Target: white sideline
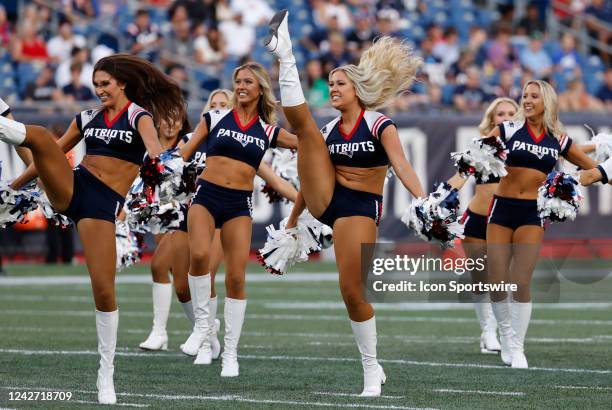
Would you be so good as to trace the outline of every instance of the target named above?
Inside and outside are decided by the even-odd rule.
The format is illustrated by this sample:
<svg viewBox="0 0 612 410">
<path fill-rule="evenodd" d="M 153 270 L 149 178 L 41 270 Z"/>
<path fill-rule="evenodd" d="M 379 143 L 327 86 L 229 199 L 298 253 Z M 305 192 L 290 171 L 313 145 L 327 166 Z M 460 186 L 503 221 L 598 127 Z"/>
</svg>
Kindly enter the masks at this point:
<svg viewBox="0 0 612 410">
<path fill-rule="evenodd" d="M 360 395 L 358 394 L 348 393 L 344 393 L 324 392 L 321 391 L 317 392 L 312 392 L 312 394 L 319 395 L 324 395 L 340 397 L 360 397 Z M 380 398 L 393 399 L 402 399 L 406 397 L 404 396 L 403 396 L 381 395 Z"/>
<path fill-rule="evenodd" d="M 416 361 L 397 359 L 379 359 L 379 362 L 402 365 L 409 365 L 433 367 L 468 368 L 493 369 L 497 370 L 502 369 L 508 369 L 507 371 L 512 372 L 507 366 L 497 365 L 435 362 Z M 292 356 L 278 355 L 239 355 L 239 358 L 249 360 L 302 361 L 345 362 L 361 362 L 359 358 L 339 357 Z M 0 348 L 0 353 L 26 355 L 92 355 L 97 356 L 99 352 L 91 350 L 55 350 L 7 349 Z M 529 367 L 528 371 L 562 372 L 567 373 L 612 374 L 612 370 L 587 369 L 575 368 L 561 368 Z M 154 354 L 143 352 L 135 352 L 118 350 L 115 356 L 140 357 L 184 357 L 184 355 L 177 353 L 163 353 L 157 352 Z"/>
<path fill-rule="evenodd" d="M 612 390 L 612 387 L 591 386 L 574 386 L 556 385 L 555 388 L 563 389 L 567 389 L 588 390 L 598 390 L 607 391 Z"/>
<path fill-rule="evenodd" d="M 508 396 L 524 396 L 527 395 L 523 392 L 498 392 L 492 391 L 470 390 L 448 389 L 434 389 L 433 392 L 446 393 L 450 393 L 473 394 L 491 395 Z"/>
<path fill-rule="evenodd" d="M 346 315 L 309 315 L 287 314 L 250 314 L 246 313 L 246 319 L 282 320 L 301 321 L 305 320 L 320 321 L 348 321 Z M 21 309 L 3 309 L 3 313 L 9 315 L 60 316 L 90 317 L 94 317 L 94 310 L 43 310 Z M 384 322 L 420 322 L 443 323 L 476 323 L 476 319 L 456 317 L 401 316 L 379 316 L 379 319 Z M 561 324 L 582 325 L 599 325 L 612 326 L 612 320 L 593 320 L 571 319 L 532 319 L 529 324 L 544 325 L 557 325 Z M 120 315 L 127 317 L 139 317 L 152 318 L 152 312 L 126 311 L 121 311 Z M 170 313 L 170 318 L 185 318 L 184 313 Z"/>
<path fill-rule="evenodd" d="M 116 403 L 113 405 L 117 406 L 132 407 L 143 408 L 147 408 L 151 406 L 147 404 L 124 403 Z M 92 404 L 99 405 L 99 402 L 95 401 L 75 400 L 72 400 L 64 402 L 67 403 L 71 403 L 88 404 Z"/>
<path fill-rule="evenodd" d="M 368 408 L 387 409 L 410 410 L 439 410 L 430 408 L 422 408 L 388 405 L 378 405 L 362 403 L 334 403 L 314 402 L 296 401 L 274 400 L 267 400 L 253 399 L 236 395 L 206 396 L 178 395 L 145 394 L 137 393 L 116 392 L 117 396 L 133 397 L 148 398 L 164 400 L 191 400 L 214 401 L 234 401 L 250 403 L 265 404 L 275 404 L 301 406 L 324 407 L 353 408 Z M 44 390 L 48 391 L 54 389 L 42 388 L 0 387 L 4 389 L 25 390 Z M 93 391 L 79 390 L 73 390 L 74 393 L 95 394 L 98 392 Z"/>
</svg>

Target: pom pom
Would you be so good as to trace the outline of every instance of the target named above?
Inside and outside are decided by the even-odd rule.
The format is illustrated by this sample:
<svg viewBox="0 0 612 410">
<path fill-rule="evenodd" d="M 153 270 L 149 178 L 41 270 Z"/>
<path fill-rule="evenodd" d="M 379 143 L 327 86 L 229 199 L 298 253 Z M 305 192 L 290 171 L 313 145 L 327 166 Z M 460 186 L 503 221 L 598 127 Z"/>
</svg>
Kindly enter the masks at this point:
<svg viewBox="0 0 612 410">
<path fill-rule="evenodd" d="M 130 231 L 127 223 L 123 221 L 117 220 L 116 223 L 116 254 L 117 258 L 116 263 L 116 270 L 118 272 L 128 267 L 133 265 L 139 261 L 142 254 L 142 238 L 139 239 L 137 235 Z"/>
<path fill-rule="evenodd" d="M 261 192 L 265 194 L 268 198 L 269 203 L 279 202 L 284 199 L 282 195 L 272 188 L 272 186 L 267 183 L 265 183 L 261 188 Z"/>
<path fill-rule="evenodd" d="M 300 186 L 297 168 L 297 151 L 288 149 L 278 149 L 276 148 L 272 150 L 272 157 L 271 166 L 274 172 L 281 177 L 289 182 L 298 190 Z"/>
<path fill-rule="evenodd" d="M 126 213 L 126 221 L 132 231 L 140 233 L 145 233 L 149 232 L 153 234 L 164 233 L 178 229 L 184 218 L 182 205 L 177 200 L 171 200 L 164 202 L 160 201 L 157 191 L 153 191 L 150 197 L 143 181 L 137 178 L 133 184 L 127 196 L 124 208 Z"/>
<path fill-rule="evenodd" d="M 606 160 L 612 156 L 612 134 L 608 134 L 604 133 L 595 134 L 595 132 L 592 128 L 585 124 L 585 127 L 591 132 L 592 138 L 589 142 L 595 145 L 595 151 L 589 154 L 589 156 L 599 163 Z"/>
<path fill-rule="evenodd" d="M 48 198 L 46 192 L 42 191 L 37 201 L 40 208 L 42 212 L 46 219 L 50 220 L 53 224 L 62 228 L 66 228 L 72 225 L 71 220 L 66 216 L 57 212 L 53 207 L 50 202 Z"/>
<path fill-rule="evenodd" d="M 507 175 L 505 163 L 508 151 L 504 143 L 500 137 L 488 137 L 484 138 L 474 138 L 465 151 L 450 153 L 458 172 L 465 178 L 474 175 L 477 181 L 484 183 L 494 178 L 500 178 Z"/>
<path fill-rule="evenodd" d="M 163 203 L 173 200 L 183 203 L 187 203 L 191 199 L 190 192 L 187 191 L 187 187 L 183 180 L 183 175 L 185 163 L 178 150 L 174 148 L 163 152 L 159 157 L 146 159 L 140 169 L 140 174 L 143 184 L 143 189 L 145 196 L 150 204 L 154 201 L 156 196 Z"/>
<path fill-rule="evenodd" d="M 257 256 L 258 262 L 269 272 L 273 274 L 281 275 L 285 273 L 289 267 L 293 266 L 301 258 L 301 253 L 297 237 L 297 228 L 285 229 L 276 230 L 273 225 L 269 225 L 266 229 L 268 233 L 267 240 L 263 248 L 258 251 Z"/>
<path fill-rule="evenodd" d="M 0 181 L 0 227 L 4 228 L 20 222 L 24 220 L 26 214 L 34 210 L 38 207 L 38 201 L 40 197 L 40 191 L 34 186 L 27 187 L 23 189 L 17 190 L 12 189 L 7 181 Z"/>
<path fill-rule="evenodd" d="M 420 238 L 426 241 L 435 241 L 440 243 L 442 249 L 454 247 L 454 242 L 456 238 L 463 238 L 463 227 L 458 221 L 458 214 L 459 204 L 458 191 L 445 182 L 438 185 L 436 190 L 425 198 L 418 198 L 412 201 L 411 205 L 401 219 L 409 228 L 413 229 Z"/>
<path fill-rule="evenodd" d="M 567 219 L 574 220 L 577 214 L 580 202 L 582 198 L 578 187 L 578 183 L 576 179 L 570 175 L 562 172 L 553 171 L 548 175 L 546 180 L 538 190 L 538 197 L 537 201 L 539 216 L 547 219 L 553 222 L 562 222 Z"/>
</svg>

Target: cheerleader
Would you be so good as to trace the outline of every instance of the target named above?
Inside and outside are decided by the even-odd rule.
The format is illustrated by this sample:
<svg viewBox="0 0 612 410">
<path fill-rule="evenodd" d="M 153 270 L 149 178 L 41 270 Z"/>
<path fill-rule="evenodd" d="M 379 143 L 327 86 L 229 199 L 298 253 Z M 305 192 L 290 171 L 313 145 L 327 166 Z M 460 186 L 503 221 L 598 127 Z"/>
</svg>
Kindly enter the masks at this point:
<svg viewBox="0 0 612 410">
<path fill-rule="evenodd" d="M 172 296 L 172 286 L 167 272 L 172 271 L 175 292 L 183 310 L 193 325 L 195 320 L 188 283 L 189 259 L 189 246 L 187 232 L 187 212 L 185 218 L 177 231 L 165 235 L 157 247 L 151 265 L 153 276 L 153 327 L 147 340 L 140 344 L 140 348 L 147 350 L 166 350 L 168 342 L 166 327 L 169 314 Z M 217 338 L 219 322 L 216 318 L 217 306 L 217 300 L 214 283 L 215 276 L 223 257 L 223 252 L 221 244 L 220 229 L 216 229 L 210 253 L 211 297 L 209 304 L 209 322 L 211 351 L 213 360 L 218 359 L 220 352 L 220 344 Z M 257 172 L 260 176 L 282 195 L 293 202 L 298 194 L 291 184 L 276 175 L 268 165 L 262 162 Z M 212 92 L 203 110 L 203 114 L 211 110 L 230 108 L 232 92 L 224 89 L 219 89 Z M 203 141 L 190 159 L 200 162 L 203 166 L 206 157 L 207 141 Z M 180 123 L 169 130 L 174 139 L 180 135 Z M 179 149 L 191 138 L 192 134 L 183 134 L 184 136 L 178 144 Z M 197 359 L 194 364 L 200 364 Z"/>
<path fill-rule="evenodd" d="M 233 88 L 232 110 L 213 110 L 204 114 L 192 137 L 181 150 L 184 158 L 189 158 L 200 144 L 207 138 L 206 168 L 198 179 L 197 188 L 188 216 L 188 231 L 190 255 L 190 271 L 188 277 L 195 318 L 195 325 L 192 333 L 181 349 L 186 355 L 197 355 L 196 363 L 211 364 L 212 354 L 209 333 L 212 329 L 208 321 L 211 315 L 210 307 L 211 277 L 209 273 L 212 247 L 215 229 L 221 229 L 221 243 L 225 257 L 226 277 L 225 282 L 227 291 L 224 306 L 225 332 L 221 377 L 235 377 L 239 375 L 237 349 L 246 310 L 245 274 L 250 248 L 252 224 L 252 195 L 254 178 L 265 151 L 270 147 L 297 148 L 297 137 L 276 126 L 275 100 L 267 72 L 260 64 L 248 63 L 235 69 L 233 76 Z"/>
<path fill-rule="evenodd" d="M 506 162 L 508 175 L 502 178 L 495 193 L 488 217 L 486 234 L 488 263 L 488 281 L 497 285 L 502 282 L 516 284 L 519 290 L 512 292 L 512 303 L 508 303 L 506 292 L 491 292 L 492 308 L 500 330 L 501 348 L 501 357 L 504 363 L 516 368 L 527 368 L 528 364 L 524 351 L 524 342 L 532 311 L 530 284 L 544 233 L 543 220 L 539 217 L 537 205 L 538 189 L 555 166 L 560 155 L 581 168 L 588 169 L 595 167 L 596 163 L 591 159 L 566 135 L 558 117 L 557 95 L 552 87 L 546 81 L 532 80 L 524 85 L 519 109 L 512 121 L 507 121 L 494 128 L 488 135 L 502 138 L 509 150 Z"/>
<path fill-rule="evenodd" d="M 115 235 L 115 219 L 123 204 L 125 196 L 138 173 L 145 151 L 151 156 L 158 156 L 162 151 L 153 118 L 179 119 L 184 117 L 184 105 L 180 88 L 150 63 L 137 57 L 119 54 L 103 58 L 94 66 L 93 83 L 101 103 L 99 107 L 80 112 L 57 143 L 51 134 L 42 127 L 27 125 L 0 117 L 0 140 L 29 148 L 35 162 L 13 184 L 13 188 L 18 188 L 38 175 L 44 184 L 46 192 L 53 207 L 73 220 L 79 232 L 90 276 L 96 309 L 96 324 L 99 352 L 101 357 L 97 380 L 98 400 L 101 404 L 115 404 L 116 400 L 113 380 L 115 347 L 117 338 L 118 312 L 115 295 L 115 272 L 116 258 Z M 86 144 L 86 154 L 79 166 L 73 170 L 64 155 L 83 138 Z"/>
<path fill-rule="evenodd" d="M 363 53 L 358 66 L 346 65 L 332 70 L 329 76 L 330 96 L 332 105 L 341 115 L 326 125 L 319 131 L 305 101 L 292 49 L 287 20 L 288 11 L 284 10 L 275 15 L 270 23 L 270 34 L 264 41 L 268 49 L 276 55 L 280 62 L 279 77 L 282 105 L 286 117 L 298 135 L 298 170 L 303 198 L 308 209 L 319 221 L 332 227 L 335 252 L 339 275 L 339 285 L 362 360 L 364 375 L 364 386 L 361 396 L 379 396 L 386 377 L 377 360 L 376 346 L 377 342 L 374 310 L 365 298 L 361 272 L 361 243 L 375 243 L 382 209 L 382 191 L 388 167 L 392 166 L 405 187 L 416 197 L 424 196 L 424 192 L 418 178 L 405 157 L 394 122 L 374 110 L 388 104 L 397 93 L 408 89 L 421 62 L 406 45 L 388 37 L 382 37 Z"/>
<path fill-rule="evenodd" d="M 463 215 L 462 221 L 465 237 L 462 242 L 467 257 L 473 260 L 486 258 L 486 235 L 488 210 L 499 181 L 498 177 L 495 181 L 490 180 L 486 183 L 476 181 L 475 194 Z M 497 353 L 502 349 L 496 335 L 497 325 L 494 317 L 488 292 L 481 292 L 475 291 L 473 294 L 474 306 L 481 329 L 480 344 L 481 353 Z M 498 125 L 513 118 L 519 108 L 515 101 L 509 98 L 496 98 L 488 107 L 478 128 L 481 135 L 487 135 Z M 472 283 L 487 283 L 486 268 L 480 271 L 475 270 L 471 272 Z M 468 180 L 457 174 L 447 182 L 459 190 Z"/>
</svg>

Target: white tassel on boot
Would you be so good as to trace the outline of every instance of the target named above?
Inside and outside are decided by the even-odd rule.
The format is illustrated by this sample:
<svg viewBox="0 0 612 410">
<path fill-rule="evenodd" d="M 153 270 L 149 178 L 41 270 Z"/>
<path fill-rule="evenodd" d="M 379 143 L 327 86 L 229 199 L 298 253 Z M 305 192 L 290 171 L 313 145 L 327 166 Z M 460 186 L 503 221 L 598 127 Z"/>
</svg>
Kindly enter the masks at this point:
<svg viewBox="0 0 612 410">
<path fill-rule="evenodd" d="M 234 299 L 225 297 L 224 314 L 225 327 L 224 346 L 224 351 L 222 357 L 222 366 L 221 377 L 237 377 L 239 374 L 239 366 L 237 358 L 237 350 L 245 315 L 247 300 Z"/>
<path fill-rule="evenodd" d="M 501 352 L 501 346 L 497 338 L 496 329 L 497 331 L 497 323 L 494 316 L 491 304 L 489 293 L 478 294 L 472 293 L 475 311 L 481 328 L 480 347 L 481 354 L 495 354 Z"/>
<path fill-rule="evenodd" d="M 377 397 L 381 395 L 381 385 L 385 384 L 386 376 L 382 368 L 377 361 L 377 354 L 376 349 L 377 343 L 376 324 L 375 316 L 368 320 L 363 322 L 355 322 L 351 320 L 351 325 L 356 342 L 361 356 L 364 375 L 364 386 L 361 397 Z"/>
<path fill-rule="evenodd" d="M 100 365 L 97 378 L 98 400 L 99 404 L 115 404 L 117 400 L 114 388 L 113 376 L 114 372 L 114 358 L 116 347 L 118 323 L 118 310 L 111 312 L 102 312 L 96 310 L 96 325 L 98 344 L 98 351 L 100 355 Z"/>
<path fill-rule="evenodd" d="M 15 121 L 2 116 L 0 116 L 0 140 L 13 145 L 21 145 L 26 137 L 26 128 L 24 124 L 20 122 Z"/>
<path fill-rule="evenodd" d="M 210 353 L 209 332 L 208 320 L 209 310 L 210 290 L 211 288 L 210 275 L 193 276 L 189 273 L 188 278 L 190 291 L 192 300 L 195 319 L 195 323 L 191 334 L 181 349 L 186 354 L 192 356 L 196 355 L 200 356 L 197 364 L 211 364 L 206 359 L 206 351 Z M 198 354 L 202 350 L 202 355 Z"/>
<path fill-rule="evenodd" d="M 268 50 L 276 55 L 279 61 L 279 79 L 281 98 L 281 103 L 283 107 L 291 107 L 300 105 L 305 103 L 305 100 L 299 77 L 295 58 L 292 52 L 292 45 L 288 27 L 288 10 L 281 10 L 274 15 L 269 24 L 269 34 L 264 40 L 264 44 Z"/>
<path fill-rule="evenodd" d="M 216 317 L 218 304 L 218 300 L 217 296 L 210 298 L 210 310 L 209 317 L 210 337 L 210 341 L 212 356 L 213 361 L 219 359 L 221 347 L 217 335 L 220 325 L 220 321 Z"/>
<path fill-rule="evenodd" d="M 192 326 L 195 324 L 195 319 L 192 301 L 191 300 L 187 302 L 181 302 L 181 306 L 185 313 L 185 314 L 190 321 Z"/>
<path fill-rule="evenodd" d="M 507 297 L 503 300 L 498 302 L 492 302 L 491 304 L 499 330 L 500 336 L 501 354 L 501 358 L 504 364 L 511 365 L 512 361 L 512 353 L 511 349 L 512 341 L 512 331 L 510 311 L 510 306 Z"/>
<path fill-rule="evenodd" d="M 171 305 L 173 288 L 171 283 L 155 283 L 154 281 L 152 288 L 153 312 L 153 327 L 151 333 L 145 341 L 139 345 L 140 348 L 146 350 L 167 350 L 168 342 L 166 327 Z"/>
<path fill-rule="evenodd" d="M 512 368 L 528 369 L 528 363 L 524 351 L 524 343 L 532 312 L 532 302 L 523 303 L 512 301 L 510 308 L 511 310 L 511 324 L 513 333 L 512 338 L 512 360 L 511 364 Z"/>
</svg>

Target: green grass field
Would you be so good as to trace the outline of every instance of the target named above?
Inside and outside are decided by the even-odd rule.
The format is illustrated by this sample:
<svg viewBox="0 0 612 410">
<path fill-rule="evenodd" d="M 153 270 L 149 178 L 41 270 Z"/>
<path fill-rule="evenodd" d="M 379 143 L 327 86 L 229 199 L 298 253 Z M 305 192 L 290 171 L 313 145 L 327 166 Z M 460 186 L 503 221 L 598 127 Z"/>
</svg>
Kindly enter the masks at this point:
<svg viewBox="0 0 612 410">
<path fill-rule="evenodd" d="M 196 366 L 178 348 L 188 337 L 190 329 L 178 303 L 174 300 L 168 325 L 170 344 L 168 352 L 153 353 L 140 351 L 137 347 L 149 334 L 152 314 L 146 266 L 137 266 L 118 275 L 121 281 L 117 286 L 120 318 L 115 380 L 119 404 L 129 407 L 171 408 L 362 408 L 396 409 L 415 408 L 465 409 L 518 408 L 612 408 L 612 303 L 593 307 L 542 305 L 535 306 L 526 344 L 530 370 L 514 370 L 502 366 L 498 355 L 480 355 L 478 347 L 479 328 L 470 305 L 455 307 L 424 305 L 417 309 L 393 309 L 393 305 L 380 305 L 377 313 L 379 358 L 388 376 L 382 398 L 364 399 L 356 397 L 362 386 L 361 365 L 335 279 L 333 265 L 312 263 L 302 266 L 300 272 L 313 272 L 313 281 L 305 274 L 290 273 L 284 277 L 272 277 L 253 266 L 248 270 L 258 276 L 247 283 L 249 299 L 246 318 L 240 345 L 240 378 L 224 379 L 219 376 L 220 362 L 215 362 L 210 366 Z M 93 304 L 85 267 L 53 267 L 26 265 L 8 265 L 9 277 L 0 279 L 0 408 L 85 408 L 95 406 L 97 355 Z M 18 391 L 63 391 L 72 393 L 71 401 L 11 401 L 9 394 Z M 47 281 L 62 275 L 64 282 L 54 284 L 26 279 L 34 276 Z M 221 317 L 223 290 L 218 279 Z M 19 284 L 9 284 L 20 278 L 25 280 Z"/>
</svg>

